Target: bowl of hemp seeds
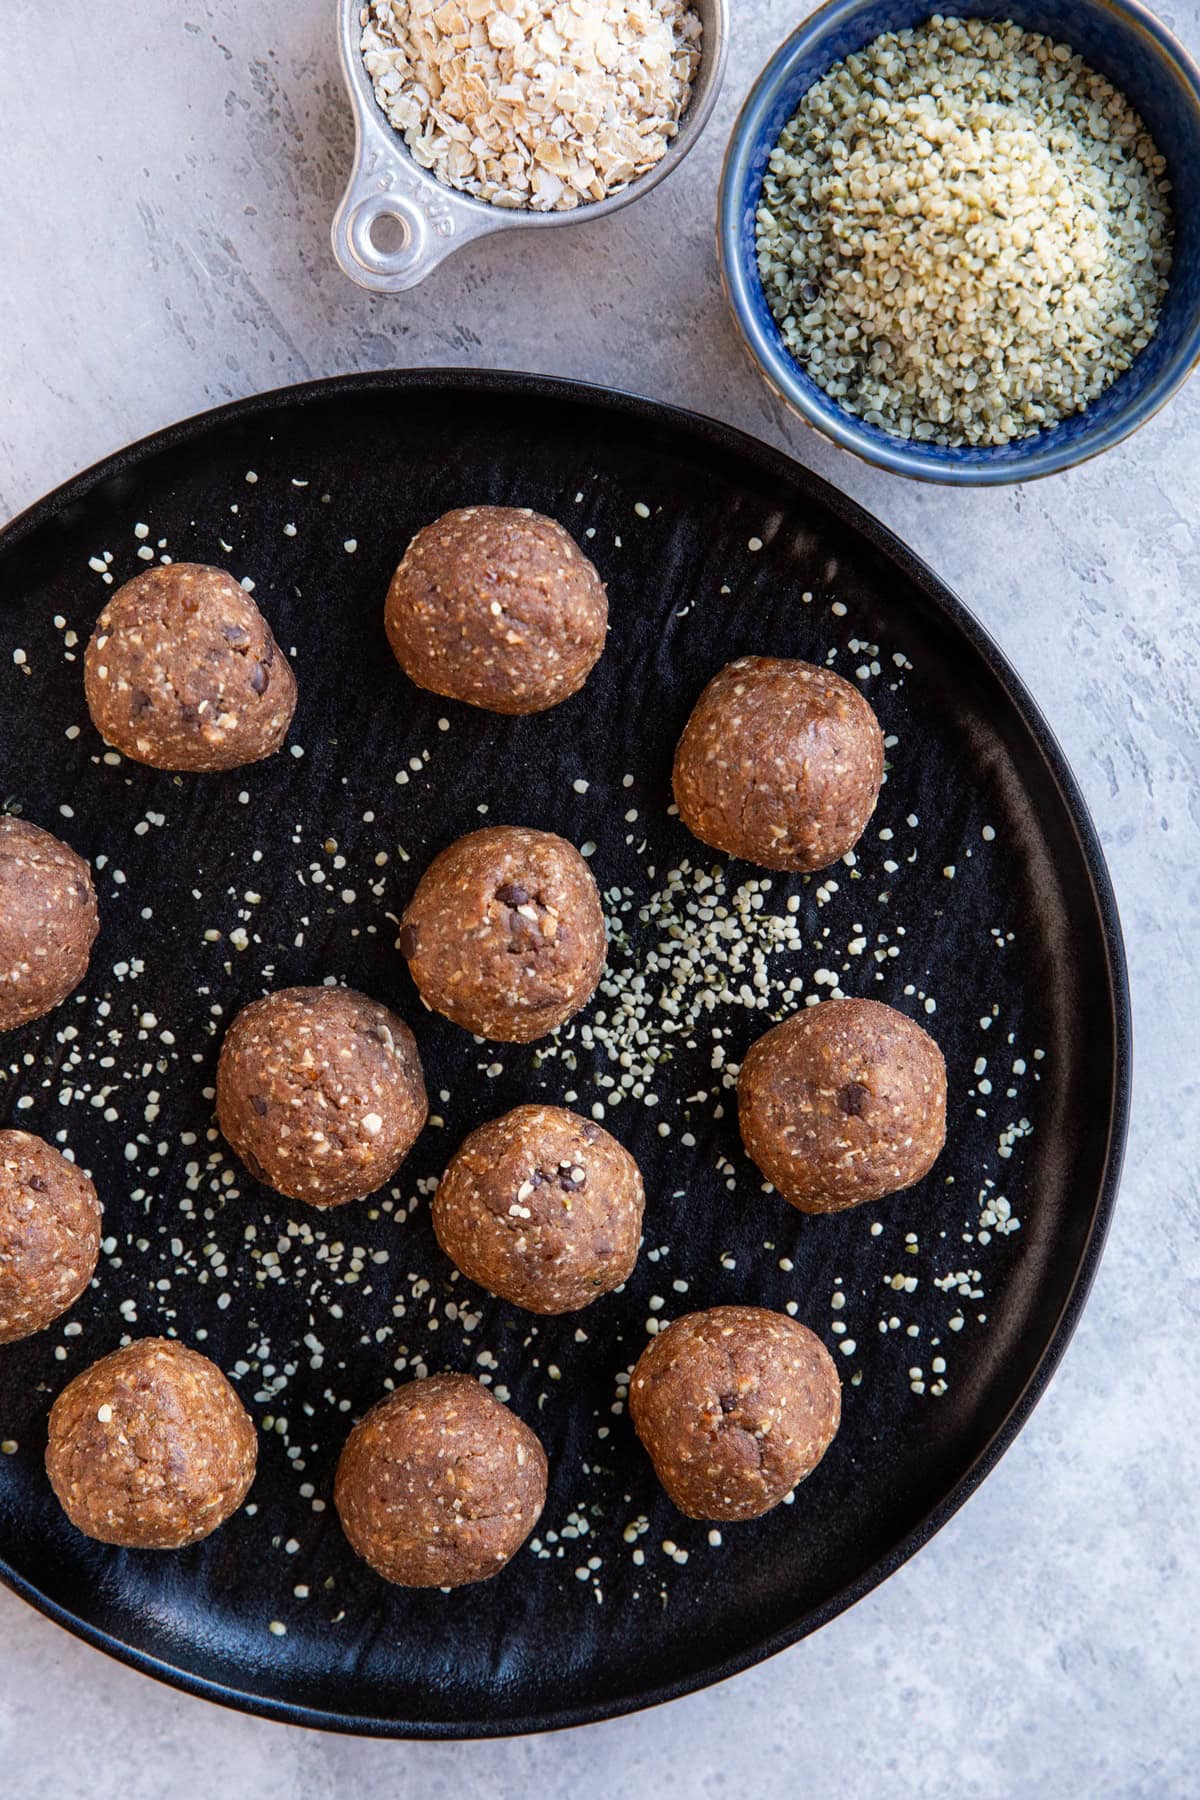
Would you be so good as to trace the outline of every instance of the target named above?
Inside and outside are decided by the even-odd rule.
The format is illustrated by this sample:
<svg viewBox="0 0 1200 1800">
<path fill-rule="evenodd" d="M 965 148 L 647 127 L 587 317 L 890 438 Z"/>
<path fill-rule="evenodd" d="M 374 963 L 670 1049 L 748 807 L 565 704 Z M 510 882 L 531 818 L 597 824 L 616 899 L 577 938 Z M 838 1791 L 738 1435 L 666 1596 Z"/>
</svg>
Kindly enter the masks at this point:
<svg viewBox="0 0 1200 1800">
<path fill-rule="evenodd" d="M 897 474 L 967 486 L 1026 480 L 1068 468 L 1116 444 L 1154 415 L 1200 360 L 1200 70 L 1139 0 L 1068 0 L 1052 10 L 1021 0 L 996 13 L 931 14 L 915 0 L 829 0 L 781 46 L 750 90 L 732 134 L 719 189 L 718 244 L 726 296 L 751 357 L 783 401 L 841 447 Z"/>
</svg>

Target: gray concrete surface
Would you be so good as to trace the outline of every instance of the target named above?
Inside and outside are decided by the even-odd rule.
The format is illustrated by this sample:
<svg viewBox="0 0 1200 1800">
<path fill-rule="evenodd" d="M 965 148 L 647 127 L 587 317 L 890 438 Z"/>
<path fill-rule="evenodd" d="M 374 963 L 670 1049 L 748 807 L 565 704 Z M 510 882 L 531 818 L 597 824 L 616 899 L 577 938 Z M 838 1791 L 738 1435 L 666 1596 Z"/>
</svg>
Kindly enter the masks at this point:
<svg viewBox="0 0 1200 1800">
<path fill-rule="evenodd" d="M 214 403 L 313 375 L 396 365 L 488 365 L 563 373 L 641 391 L 713 413 L 788 447 L 891 524 L 954 585 L 1005 647 L 1053 722 L 1095 812 L 1120 899 L 1132 965 L 1137 1035 L 1135 1116 L 1122 1201 L 1092 1302 L 1063 1368 L 1023 1437 L 967 1509 L 898 1577 L 814 1639 L 740 1679 L 652 1714 L 556 1737 L 488 1745 L 386 1745 L 334 1740 L 232 1715 L 160 1688 L 81 1645 L 0 1590 L 0 1792 L 14 1800 L 83 1792 L 102 1800 L 436 1796 L 646 1797 L 667 1785 L 686 1795 L 1177 1796 L 1197 1793 L 1197 1493 L 1200 1487 L 1194 1348 L 1200 1320 L 1196 1109 L 1200 771 L 1200 385 L 1101 462 L 1032 488 L 968 494 L 911 486 L 855 465 L 781 414 L 742 356 L 724 312 L 712 251 L 713 196 L 720 151 L 741 93 L 802 9 L 778 0 L 736 0 L 727 90 L 704 145 L 663 189 L 612 221 L 471 248 L 410 297 L 374 301 L 347 284 L 331 264 L 326 232 L 350 149 L 350 124 L 333 57 L 333 0 L 108 0 L 106 6 L 51 12 L 38 0 L 6 0 L 0 65 L 0 519 L 123 441 Z M 1191 0 L 1166 16 L 1195 50 L 1200 20 Z"/>
</svg>

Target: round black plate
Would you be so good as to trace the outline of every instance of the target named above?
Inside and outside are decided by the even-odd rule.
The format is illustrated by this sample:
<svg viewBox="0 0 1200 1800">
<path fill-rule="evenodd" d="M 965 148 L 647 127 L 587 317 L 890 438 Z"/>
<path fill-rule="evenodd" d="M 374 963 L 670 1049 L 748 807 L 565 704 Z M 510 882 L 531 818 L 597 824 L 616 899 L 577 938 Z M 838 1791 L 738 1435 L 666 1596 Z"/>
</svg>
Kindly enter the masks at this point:
<svg viewBox="0 0 1200 1800">
<path fill-rule="evenodd" d="M 1128 1011 L 1118 923 L 1102 858 L 1074 782 L 1028 695 L 976 623 L 927 569 L 857 507 L 799 466 L 724 427 L 656 405 L 527 377 L 415 373 L 343 379 L 248 400 L 160 434 L 79 477 L 11 525 L 1 538 L 3 802 L 62 834 L 96 863 L 103 927 L 89 982 L 53 1017 L 2 1042 L 2 1117 L 68 1144 L 100 1185 L 109 1235 L 97 1282 L 67 1323 L 0 1353 L 0 1572 L 21 1594 L 88 1640 L 191 1691 L 277 1717 L 366 1733 L 459 1736 L 527 1731 L 609 1716 L 707 1684 L 794 1642 L 886 1577 L 961 1504 L 1026 1418 L 1081 1311 L 1115 1193 L 1127 1109 Z M 673 870 L 717 866 L 668 812 L 671 749 L 700 686 L 724 661 L 750 650 L 826 659 L 865 687 L 890 737 L 891 773 L 855 866 L 790 881 L 736 864 L 721 877 L 728 903 L 797 922 L 804 949 L 690 983 L 716 1001 L 654 1075 L 655 1105 L 596 1085 L 623 1072 L 580 1027 L 611 1028 L 618 1001 L 601 993 L 552 1056 L 483 1045 L 421 1010 L 394 945 L 394 921 L 432 852 L 487 819 L 551 828 L 585 844 L 620 927 L 611 962 L 619 974 L 672 938 L 667 921 L 636 916 Z M 267 987 L 330 976 L 394 1003 L 417 1028 L 436 1114 L 391 1194 L 326 1215 L 260 1190 L 222 1151 L 208 1097 L 220 1033 L 236 1008 Z M 833 985 L 893 1002 L 934 1029 L 950 1065 L 951 1142 L 932 1176 L 910 1195 L 839 1218 L 806 1220 L 767 1192 L 742 1154 L 711 1031 L 729 1068 L 772 1017 Z M 419 694 L 392 663 L 381 626 L 389 574 L 414 529 L 450 506 L 482 500 L 532 505 L 562 519 L 594 555 L 612 596 L 611 644 L 585 692 L 546 716 L 507 721 Z M 790 1506 L 718 1535 L 678 1516 L 658 1490 L 620 1404 L 618 1380 L 647 1342 L 648 1321 L 733 1299 L 794 1308 L 838 1353 L 846 1400 L 839 1439 Z M 348 1423 L 394 1379 L 445 1366 L 489 1377 L 544 1437 L 553 1479 L 538 1537 L 495 1581 L 450 1595 L 391 1591 L 348 1553 L 327 1497 Z M 105 757 L 82 705 L 81 650 L 104 595 L 147 563 L 138 552 L 222 564 L 251 579 L 300 680 L 291 752 L 229 777 L 173 778 Z M 66 1379 L 129 1333 L 178 1332 L 230 1369 L 263 1432 L 254 1504 L 204 1545 L 179 1555 L 117 1553 L 76 1536 L 51 1498 L 41 1467 L 47 1406 Z M 428 1226 L 428 1185 L 468 1127 L 534 1095 L 609 1101 L 606 1120 L 642 1161 L 649 1197 L 643 1257 L 625 1290 L 578 1316 L 538 1322 L 452 1279 Z M 646 1018 L 660 1046 L 665 1022 L 658 975 L 648 981 Z"/>
</svg>

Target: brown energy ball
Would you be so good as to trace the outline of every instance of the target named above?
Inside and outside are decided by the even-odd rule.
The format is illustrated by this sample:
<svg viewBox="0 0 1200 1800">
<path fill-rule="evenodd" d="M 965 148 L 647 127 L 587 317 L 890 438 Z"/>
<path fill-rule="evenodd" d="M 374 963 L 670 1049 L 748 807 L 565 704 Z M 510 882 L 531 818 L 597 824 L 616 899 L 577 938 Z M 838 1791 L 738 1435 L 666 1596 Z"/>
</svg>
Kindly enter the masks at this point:
<svg viewBox="0 0 1200 1800">
<path fill-rule="evenodd" d="M 148 569 L 119 588 L 101 612 L 85 655 L 85 693 L 92 720 L 103 739 L 132 760 L 164 770 L 198 772 L 230 770 L 272 755 L 282 744 L 296 707 L 296 683 L 291 669 L 260 610 L 237 580 L 219 568 L 181 563 Z"/>
<path fill-rule="evenodd" d="M 931 1037 L 908 1017 L 879 1002 L 857 999 L 831 999 L 793 1014 L 752 1044 L 742 1064 L 738 1084 L 739 1121 L 745 1149 L 767 1178 L 790 1203 L 807 1214 L 840 1211 L 911 1186 L 927 1174 L 944 1145 L 946 1132 L 946 1071 L 942 1053 Z"/>
<path fill-rule="evenodd" d="M 802 872 L 820 869 L 838 860 L 857 843 L 876 805 L 884 770 L 883 738 L 874 711 L 859 690 L 830 670 L 797 660 L 745 656 L 721 669 L 701 693 L 677 746 L 673 774 L 674 796 L 681 818 L 695 837 L 721 851 L 775 870 Z"/>
<path fill-rule="evenodd" d="M 216 1087 L 217 1119 L 223 1134 L 256 1179 L 288 1197 L 320 1207 L 334 1206 L 372 1194 L 393 1176 L 426 1122 L 428 1107 L 422 1069 L 413 1033 L 393 1011 L 358 992 L 340 987 L 299 987 L 276 991 L 242 1009 L 228 1029 L 219 1058 Z"/>
<path fill-rule="evenodd" d="M 583 1307 L 626 1281 L 637 1260 L 644 1206 L 643 1183 L 635 1159 L 600 1126 L 562 1107 L 525 1104 L 473 1131 L 456 1152 L 439 1185 L 431 1209 L 439 1245 L 463 1273 L 488 1291 L 536 1313 L 559 1314 Z"/>
<path fill-rule="evenodd" d="M 454 1587 L 491 1578 L 514 1556 L 536 1525 L 547 1496 L 547 1460 L 535 1432 L 470 1376 L 444 1374 L 404 1384 L 375 1406 L 350 1433 L 337 1468 L 334 1499 L 345 1534 L 356 1553 L 388 1581 L 407 1587 Z"/>
<path fill-rule="evenodd" d="M 679 1318 L 652 1340 L 635 1367 L 628 1392 L 631 1420 L 671 1501 L 690 1518 L 740 1520 L 756 1518 L 774 1507 L 819 1464 L 840 1423 L 840 1382 L 831 1356 L 813 1332 L 788 1316 L 758 1307 L 722 1306 Z"/>
<path fill-rule="evenodd" d="M 4 815 L 0 817 L 0 1030 L 9 1030 L 45 1014 L 61 1003 L 83 981 L 99 926 L 96 898 L 88 863 L 56 837 L 21 818 Z"/>
<path fill-rule="evenodd" d="M 528 1042 L 547 1035 L 586 1004 L 597 986 L 606 956 L 605 925 L 596 883 L 577 849 L 558 836 L 528 828 L 492 827 L 459 839 L 436 857 L 422 877 L 402 919 L 398 943 L 425 1004 L 478 1036 L 506 1042 Z"/>
<path fill-rule="evenodd" d="M 603 650 L 607 628 L 607 597 L 595 568 L 559 523 L 526 509 L 480 506 L 451 511 L 416 534 L 396 572 L 386 600 L 385 625 L 396 659 L 414 684 L 438 694 L 504 715 L 531 714 L 554 706 L 581 688 Z"/>
<path fill-rule="evenodd" d="M 39 1137 L 17 1130 L 1 1130 L 0 1135 L 0 1345 L 16 1341 L 45 1328 L 74 1304 L 89 1284 L 98 1260 L 102 1214 L 95 1187 L 83 1172 Z"/>
<path fill-rule="evenodd" d="M 149 1337 L 111 1353 L 81 1373 L 61 1393 L 51 1409 L 46 1467 L 55 1494 L 76 1529 L 101 1542 L 137 1549 L 178 1549 L 207 1537 L 241 1506 L 254 1478 L 258 1448 L 255 1429 L 232 1386 L 213 1362 L 180 1342 Z"/>
</svg>

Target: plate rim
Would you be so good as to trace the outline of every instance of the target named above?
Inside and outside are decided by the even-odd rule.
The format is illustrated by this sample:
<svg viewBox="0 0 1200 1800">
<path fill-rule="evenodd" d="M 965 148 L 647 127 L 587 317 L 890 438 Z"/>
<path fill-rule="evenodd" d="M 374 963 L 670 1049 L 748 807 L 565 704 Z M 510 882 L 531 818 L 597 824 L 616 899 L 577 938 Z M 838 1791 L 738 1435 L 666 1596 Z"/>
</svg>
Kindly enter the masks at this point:
<svg viewBox="0 0 1200 1800">
<path fill-rule="evenodd" d="M 1019 1435 L 1056 1371 L 1081 1318 L 1103 1253 L 1118 1193 L 1128 1136 L 1132 1071 L 1132 1015 L 1126 954 L 1114 889 L 1090 809 L 1057 738 L 1023 680 L 995 639 L 945 581 L 898 536 L 858 502 L 782 450 L 732 425 L 673 403 L 573 379 L 516 371 L 441 366 L 345 373 L 264 390 L 188 416 L 133 441 L 78 472 L 0 526 L 0 556 L 95 487 L 158 453 L 183 446 L 208 432 L 275 410 L 338 398 L 412 391 L 499 394 L 588 407 L 671 428 L 753 463 L 829 510 L 902 570 L 966 638 L 1005 693 L 1042 756 L 1075 834 L 1089 881 L 1104 950 L 1114 1046 L 1104 1167 L 1082 1252 L 1057 1320 L 1025 1386 L 979 1453 L 943 1498 L 877 1561 L 821 1604 L 744 1650 L 657 1687 L 523 1717 L 447 1721 L 366 1717 L 242 1691 L 126 1644 L 45 1596 L 0 1555 L 0 1582 L 72 1636 L 167 1686 L 254 1717 L 341 1734 L 380 1739 L 461 1741 L 509 1738 L 567 1729 L 637 1713 L 725 1681 L 801 1642 L 872 1592 L 924 1547 L 976 1491 Z"/>
</svg>

